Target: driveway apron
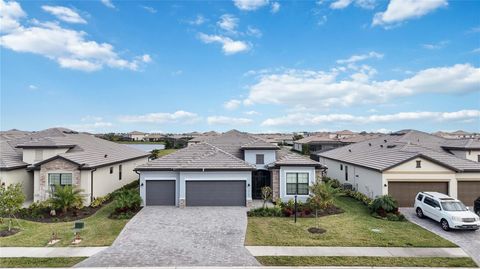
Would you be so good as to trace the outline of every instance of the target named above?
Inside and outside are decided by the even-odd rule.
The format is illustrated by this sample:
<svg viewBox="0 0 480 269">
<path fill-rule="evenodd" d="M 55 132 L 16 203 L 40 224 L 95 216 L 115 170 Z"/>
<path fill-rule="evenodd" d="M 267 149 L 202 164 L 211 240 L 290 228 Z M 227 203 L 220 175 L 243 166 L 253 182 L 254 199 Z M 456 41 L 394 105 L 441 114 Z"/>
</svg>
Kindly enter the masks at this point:
<svg viewBox="0 0 480 269">
<path fill-rule="evenodd" d="M 77 267 L 134 266 L 255 266 L 260 264 L 256 260 L 244 247 L 244 239 L 247 225 L 246 208 L 238 207 L 189 207 L 181 209 L 174 207 L 149 206 L 144 208 L 128 223 L 110 248 L 91 257 L 76 265 Z"/>
</svg>

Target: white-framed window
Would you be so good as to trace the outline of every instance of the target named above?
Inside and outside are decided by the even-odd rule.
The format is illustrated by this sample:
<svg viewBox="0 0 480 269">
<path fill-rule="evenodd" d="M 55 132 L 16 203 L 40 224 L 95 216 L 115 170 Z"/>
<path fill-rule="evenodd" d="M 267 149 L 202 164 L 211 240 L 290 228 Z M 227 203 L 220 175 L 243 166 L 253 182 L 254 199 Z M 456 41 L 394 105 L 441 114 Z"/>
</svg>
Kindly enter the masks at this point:
<svg viewBox="0 0 480 269">
<path fill-rule="evenodd" d="M 287 195 L 308 195 L 309 193 L 309 174 L 307 173 L 286 173 L 286 191 Z"/>
<path fill-rule="evenodd" d="M 55 186 L 60 185 L 58 186 L 63 186 L 72 185 L 73 181 L 73 177 L 72 173 L 49 173 L 48 176 L 48 184 L 52 190 L 53 192 L 55 187 Z"/>
<path fill-rule="evenodd" d="M 256 154 L 256 164 L 264 164 L 264 154 Z"/>
</svg>

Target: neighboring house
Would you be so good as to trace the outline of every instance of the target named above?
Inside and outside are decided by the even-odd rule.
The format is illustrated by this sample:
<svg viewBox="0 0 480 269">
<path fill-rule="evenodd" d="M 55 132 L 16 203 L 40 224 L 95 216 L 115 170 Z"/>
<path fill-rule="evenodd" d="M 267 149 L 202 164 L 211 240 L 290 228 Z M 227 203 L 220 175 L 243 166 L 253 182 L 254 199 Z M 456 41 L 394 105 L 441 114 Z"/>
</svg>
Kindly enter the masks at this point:
<svg viewBox="0 0 480 269">
<path fill-rule="evenodd" d="M 358 134 L 352 135 L 350 131 L 342 131 L 333 134 L 329 134 L 310 136 L 297 140 L 293 142 L 293 149 L 299 152 L 306 153 L 304 147 L 307 147 L 309 153 L 313 154 L 327 151 L 333 149 L 345 146 L 350 144 L 359 142 L 378 137 L 378 135 L 374 135 L 368 134 L 362 135 Z"/>
<path fill-rule="evenodd" d="M 274 199 L 280 198 L 285 201 L 292 199 L 297 195 L 299 200 L 304 201 L 309 197 L 309 188 L 322 174 L 323 168 L 321 164 L 301 155 L 282 149 L 255 136 L 233 130 L 197 143 L 143 165 L 138 166 L 136 170 L 140 173 L 141 186 L 140 191 L 144 205 L 211 206 L 250 206 L 252 199 L 261 199 L 261 187 L 268 186 L 272 188 Z"/>
<path fill-rule="evenodd" d="M 451 132 L 443 132 L 441 131 L 433 133 L 433 135 L 439 136 L 444 138 L 453 139 L 472 138 L 478 138 L 478 134 L 466 132 L 462 130 L 457 130 L 459 131 Z"/>
<path fill-rule="evenodd" d="M 258 134 L 254 135 L 257 136 L 266 141 L 270 143 L 275 144 L 280 146 L 285 145 L 289 146 L 293 146 L 293 136 L 292 134 L 272 133 L 270 134 Z"/>
<path fill-rule="evenodd" d="M 342 183 L 349 183 L 357 190 L 373 198 L 380 195 L 390 194 L 398 201 L 400 206 L 413 206 L 415 194 L 421 191 L 435 191 L 444 193 L 461 200 L 468 205 L 472 205 L 475 199 L 480 196 L 480 163 L 465 158 L 451 152 L 452 141 L 422 132 L 412 130 L 407 132 L 399 132 L 350 145 L 318 154 L 320 162 L 327 167 L 327 176 L 337 179 Z"/>
<path fill-rule="evenodd" d="M 64 128 L 53 128 L 37 132 L 34 132 L 19 138 L 9 139 L 2 136 L 0 141 L 1 145 L 0 176 L 1 184 L 22 183 L 24 192 L 28 200 L 41 201 L 48 198 L 55 185 L 74 185 L 82 189 L 85 196 L 85 203 L 89 204 L 93 198 L 105 195 L 138 178 L 138 175 L 132 170 L 137 166 L 147 162 L 149 154 L 125 145 L 115 143 L 86 134 L 78 133 Z"/>
<path fill-rule="evenodd" d="M 147 135 L 148 134 L 141 132 L 137 131 L 133 131 L 127 134 L 129 138 L 133 141 L 143 141 Z"/>
</svg>

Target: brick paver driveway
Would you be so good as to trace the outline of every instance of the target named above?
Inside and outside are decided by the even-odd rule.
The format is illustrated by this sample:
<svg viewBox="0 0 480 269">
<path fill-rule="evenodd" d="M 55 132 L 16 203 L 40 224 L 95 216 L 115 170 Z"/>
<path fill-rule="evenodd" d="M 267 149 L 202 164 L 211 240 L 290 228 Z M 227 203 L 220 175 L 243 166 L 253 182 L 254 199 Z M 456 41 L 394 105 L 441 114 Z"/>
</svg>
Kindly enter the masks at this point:
<svg viewBox="0 0 480 269">
<path fill-rule="evenodd" d="M 405 215 L 407 219 L 416 224 L 456 244 L 460 247 L 475 260 L 478 265 L 480 265 L 480 230 L 474 231 L 459 231 L 455 230 L 446 232 L 441 228 L 439 223 L 427 218 L 421 219 L 416 216 L 414 208 L 401 208 L 400 211 Z"/>
<path fill-rule="evenodd" d="M 171 207 L 145 207 L 129 222 L 110 248 L 83 261 L 76 267 L 123 266 L 239 266 L 246 266 L 259 265 L 257 261 L 244 247 L 244 239 L 247 223 L 246 208 L 236 207 L 189 207 L 182 209 Z"/>
</svg>

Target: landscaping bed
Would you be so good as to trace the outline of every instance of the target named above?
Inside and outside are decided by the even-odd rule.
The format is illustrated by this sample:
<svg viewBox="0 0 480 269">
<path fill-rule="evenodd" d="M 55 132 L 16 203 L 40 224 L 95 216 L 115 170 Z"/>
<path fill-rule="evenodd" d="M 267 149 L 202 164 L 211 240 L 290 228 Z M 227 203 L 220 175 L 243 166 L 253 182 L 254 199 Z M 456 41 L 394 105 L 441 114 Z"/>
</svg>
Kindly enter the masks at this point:
<svg viewBox="0 0 480 269">
<path fill-rule="evenodd" d="M 313 218 L 298 218 L 296 223 L 290 218 L 268 217 L 249 217 L 245 245 L 293 246 L 345 246 L 360 247 L 364 246 L 387 247 L 456 247 L 456 245 L 408 221 L 387 221 L 372 217 L 368 208 L 361 202 L 346 196 L 337 196 L 334 204 L 345 211 L 343 214 L 330 215 L 319 218 L 318 223 L 321 228 L 327 231 L 322 234 L 313 234 L 308 231 L 309 228 L 317 226 L 317 220 Z"/>
<path fill-rule="evenodd" d="M 5 237 L 13 235 L 19 232 L 20 230 L 21 229 L 13 228 L 10 230 L 6 229 L 0 230 L 0 237 Z"/>
<path fill-rule="evenodd" d="M 396 257 L 344 257 L 294 256 L 261 256 L 256 258 L 263 266 L 371 266 L 394 267 L 473 267 L 477 267 L 474 261 L 470 258 L 452 258 L 432 257 L 424 258 Z"/>
</svg>

